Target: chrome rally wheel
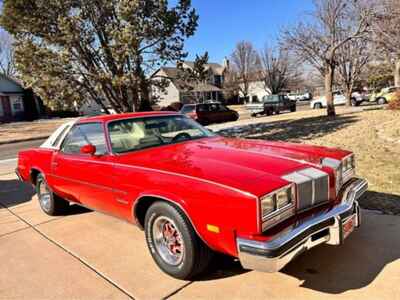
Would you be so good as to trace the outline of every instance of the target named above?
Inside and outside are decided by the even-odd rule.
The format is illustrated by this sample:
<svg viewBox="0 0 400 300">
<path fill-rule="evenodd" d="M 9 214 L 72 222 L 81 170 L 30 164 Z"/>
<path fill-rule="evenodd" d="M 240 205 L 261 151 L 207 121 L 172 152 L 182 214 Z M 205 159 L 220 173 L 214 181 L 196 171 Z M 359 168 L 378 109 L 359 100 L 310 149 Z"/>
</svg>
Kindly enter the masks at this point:
<svg viewBox="0 0 400 300">
<path fill-rule="evenodd" d="M 160 216 L 154 221 L 153 226 L 153 236 L 156 249 L 165 262 L 171 265 L 178 265 L 183 261 L 185 247 L 182 238 L 182 236 L 174 222 L 170 219 L 164 216 Z"/>
<path fill-rule="evenodd" d="M 52 216 L 61 215 L 65 214 L 69 207 L 69 202 L 59 197 L 53 193 L 47 182 L 43 174 L 38 174 L 36 180 L 35 184 L 36 188 L 36 192 L 41 209 L 47 214 Z"/>
<path fill-rule="evenodd" d="M 37 182 L 38 186 L 38 197 L 41 208 L 46 212 L 49 212 L 51 209 L 51 200 L 52 196 L 50 191 L 45 180 L 41 180 Z"/>
<path fill-rule="evenodd" d="M 189 280 L 205 271 L 209 264 L 213 253 L 198 236 L 188 218 L 180 208 L 174 205 L 164 201 L 155 201 L 148 209 L 145 214 L 144 225 L 147 244 L 150 252 L 154 260 L 161 270 L 170 275 L 178 279 Z"/>
</svg>

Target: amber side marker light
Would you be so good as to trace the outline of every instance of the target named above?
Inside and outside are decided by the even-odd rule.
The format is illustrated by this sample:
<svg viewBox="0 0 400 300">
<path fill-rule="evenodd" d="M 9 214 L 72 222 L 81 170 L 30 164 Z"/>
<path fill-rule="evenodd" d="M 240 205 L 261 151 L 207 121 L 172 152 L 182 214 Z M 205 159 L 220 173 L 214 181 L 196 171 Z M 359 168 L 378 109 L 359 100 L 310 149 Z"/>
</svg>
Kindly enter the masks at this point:
<svg viewBox="0 0 400 300">
<path fill-rule="evenodd" d="M 218 226 L 207 224 L 207 230 L 211 232 L 218 233 L 220 232 L 220 230 Z"/>
</svg>

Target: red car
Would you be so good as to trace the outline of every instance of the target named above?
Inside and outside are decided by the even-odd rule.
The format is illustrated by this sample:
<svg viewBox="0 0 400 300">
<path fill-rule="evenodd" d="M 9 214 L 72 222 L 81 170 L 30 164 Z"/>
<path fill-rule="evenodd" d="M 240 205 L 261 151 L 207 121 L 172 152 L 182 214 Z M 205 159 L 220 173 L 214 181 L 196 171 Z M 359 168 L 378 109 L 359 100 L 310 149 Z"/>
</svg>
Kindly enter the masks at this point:
<svg viewBox="0 0 400 300">
<path fill-rule="evenodd" d="M 20 179 L 34 184 L 42 210 L 49 215 L 66 214 L 71 203 L 82 205 L 129 221 L 144 229 L 149 250 L 155 261 L 161 269 L 172 276 L 182 279 L 192 278 L 205 270 L 214 252 L 218 252 L 239 258 L 244 268 L 274 272 L 279 270 L 300 253 L 320 244 L 339 245 L 360 223 L 360 214 L 358 200 L 367 188 L 367 182 L 355 176 L 355 163 L 353 154 L 347 151 L 279 142 L 225 138 L 215 135 L 188 117 L 177 113 L 165 112 L 151 112 L 101 116 L 80 119 L 59 128 L 41 147 L 20 152 L 16 171 Z"/>
<path fill-rule="evenodd" d="M 208 103 L 196 104 L 186 104 L 181 108 L 180 112 L 195 120 L 199 123 L 203 125 L 208 125 L 214 123 L 219 123 L 235 121 L 239 120 L 239 114 L 235 111 L 230 109 L 224 105 L 219 103 L 213 102 Z"/>
</svg>

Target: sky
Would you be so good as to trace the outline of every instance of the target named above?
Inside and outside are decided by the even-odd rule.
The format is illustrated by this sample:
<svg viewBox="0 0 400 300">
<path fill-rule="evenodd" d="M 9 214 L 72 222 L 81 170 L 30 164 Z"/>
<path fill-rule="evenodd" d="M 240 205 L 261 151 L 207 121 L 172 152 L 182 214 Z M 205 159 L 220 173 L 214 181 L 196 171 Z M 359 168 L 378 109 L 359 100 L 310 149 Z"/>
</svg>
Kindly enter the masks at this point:
<svg viewBox="0 0 400 300">
<path fill-rule="evenodd" d="M 305 18 L 306 18 L 306 13 L 312 11 L 312 0 L 192 0 L 192 6 L 196 9 L 199 16 L 199 25 L 195 35 L 188 40 L 185 45 L 186 50 L 189 54 L 188 59 L 193 60 L 196 54 L 201 54 L 207 51 L 209 52 L 210 62 L 222 63 L 225 56 L 229 57 L 233 50 L 236 43 L 242 40 L 246 40 L 252 42 L 257 49 L 263 48 L 266 43 L 270 46 L 274 45 L 280 30 L 287 26 L 293 25 Z"/>
</svg>

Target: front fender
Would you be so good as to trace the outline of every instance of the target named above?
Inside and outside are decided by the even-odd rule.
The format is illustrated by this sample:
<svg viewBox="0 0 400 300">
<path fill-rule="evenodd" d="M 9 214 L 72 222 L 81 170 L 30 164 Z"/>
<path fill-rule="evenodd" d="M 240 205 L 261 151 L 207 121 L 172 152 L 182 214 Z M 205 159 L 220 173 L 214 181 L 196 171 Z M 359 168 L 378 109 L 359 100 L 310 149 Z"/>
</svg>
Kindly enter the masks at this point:
<svg viewBox="0 0 400 300">
<path fill-rule="evenodd" d="M 172 193 L 161 191 L 154 190 L 140 193 L 133 203 L 132 208 L 132 215 L 134 220 L 138 227 L 139 227 L 143 230 L 144 229 L 138 217 L 137 213 L 137 207 L 144 201 L 151 201 L 151 199 L 158 199 L 169 203 L 179 208 L 185 215 L 188 219 L 199 238 L 211 249 L 215 250 L 215 247 L 207 242 L 207 238 L 197 229 L 197 225 L 193 221 L 190 215 L 187 211 L 187 204 L 185 200 L 178 196 Z"/>
</svg>

